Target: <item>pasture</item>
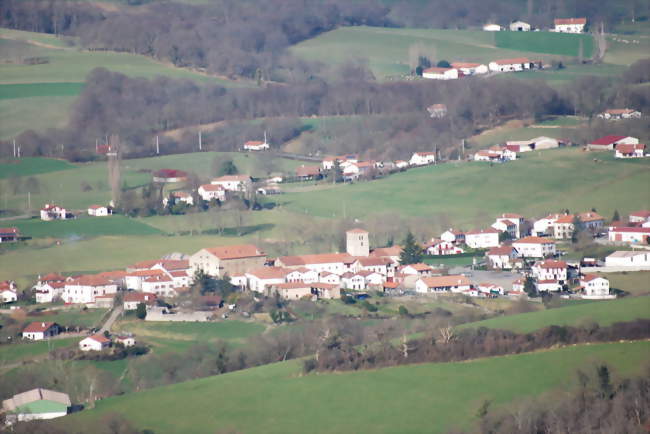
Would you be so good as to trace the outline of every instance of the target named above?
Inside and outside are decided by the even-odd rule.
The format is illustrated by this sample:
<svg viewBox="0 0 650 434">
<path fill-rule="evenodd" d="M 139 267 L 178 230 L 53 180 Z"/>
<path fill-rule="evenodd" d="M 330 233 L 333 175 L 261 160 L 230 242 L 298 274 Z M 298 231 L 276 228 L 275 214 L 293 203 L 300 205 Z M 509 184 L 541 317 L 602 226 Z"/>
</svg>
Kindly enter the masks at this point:
<svg viewBox="0 0 650 434">
<path fill-rule="evenodd" d="M 216 428 L 245 433 L 264 432 L 307 432 L 316 433 L 361 432 L 388 433 L 446 432 L 453 427 L 461 426 L 467 428 L 473 424 L 479 407 L 484 400 L 490 400 L 495 407 L 509 405 L 523 399 L 556 389 L 571 388 L 575 383 L 576 368 L 588 369 L 596 361 L 605 361 L 613 367 L 614 375 L 640 373 L 644 362 L 650 353 L 650 344 L 645 342 L 576 346 L 519 355 L 481 359 L 460 363 L 424 364 L 364 371 L 311 375 L 301 375 L 300 361 L 279 363 L 101 400 L 94 409 L 81 412 L 57 421 L 57 425 L 72 430 L 82 430 L 92 426 L 107 413 L 119 413 L 134 423 L 138 429 L 149 429 L 159 433 L 212 433 Z M 503 381 L 503 373 L 508 373 L 509 381 Z M 390 402 L 391 411 L 386 411 L 386 402 Z"/>
<path fill-rule="evenodd" d="M 594 41 L 592 36 L 587 34 L 571 34 L 547 32 L 520 32 L 502 31 L 494 33 L 494 40 L 496 48 L 508 49 L 526 52 L 542 53 L 574 57 L 582 56 L 584 59 L 591 58 L 594 46 Z"/>
<path fill-rule="evenodd" d="M 608 273 L 601 274 L 610 281 L 610 287 L 622 290 L 630 293 L 634 295 L 645 295 L 650 294 L 650 272 L 646 271 L 642 271 L 638 272 Z M 583 270 L 586 272 L 587 268 Z"/>
<path fill-rule="evenodd" d="M 25 157 L 18 159 L 0 159 L 0 179 L 21 176 L 30 176 L 44 173 L 53 172 L 75 168 L 76 166 L 64 160 L 36 157 Z"/>
<path fill-rule="evenodd" d="M 55 349 L 63 348 L 77 344 L 80 339 L 78 336 L 73 338 L 67 338 L 55 339 L 47 341 L 30 342 L 18 343 L 14 344 L 0 345 L 0 369 L 5 364 L 13 363 L 18 361 L 42 356 Z"/>
<path fill-rule="evenodd" d="M 25 220 L 15 220 L 11 222 L 11 225 L 19 228 L 23 236 L 38 237 L 68 238 L 75 239 L 100 236 L 115 235 L 127 236 L 132 235 L 152 235 L 161 234 L 161 231 L 134 219 L 120 215 L 113 215 L 104 217 L 96 217 L 82 216 L 79 218 L 60 221 L 42 221 L 37 218 Z"/>
<path fill-rule="evenodd" d="M 640 297 L 627 297 L 620 299 L 604 301 L 593 301 L 556 308 L 520 314 L 497 317 L 477 322 L 461 325 L 459 329 L 484 327 L 496 329 L 506 329 L 521 333 L 527 333 L 545 327 L 553 325 L 577 326 L 584 325 L 591 322 L 595 322 L 602 326 L 606 326 L 618 322 L 650 318 L 650 295 Z"/>
</svg>

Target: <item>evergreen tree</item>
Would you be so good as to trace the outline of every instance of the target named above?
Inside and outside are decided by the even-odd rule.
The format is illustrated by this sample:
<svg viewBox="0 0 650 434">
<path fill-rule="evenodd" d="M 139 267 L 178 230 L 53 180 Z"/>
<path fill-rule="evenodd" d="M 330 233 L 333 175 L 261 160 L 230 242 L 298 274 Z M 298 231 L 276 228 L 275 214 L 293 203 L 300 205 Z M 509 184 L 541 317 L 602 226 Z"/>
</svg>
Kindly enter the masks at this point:
<svg viewBox="0 0 650 434">
<path fill-rule="evenodd" d="M 620 215 L 618 210 L 616 209 L 614 212 L 612 219 L 612 221 L 620 221 Z"/>
<path fill-rule="evenodd" d="M 571 242 L 575 244 L 578 241 L 580 233 L 584 230 L 584 226 L 582 222 L 578 216 L 574 216 L 572 223 L 573 227 L 573 230 L 571 238 Z"/>
<path fill-rule="evenodd" d="M 145 319 L 147 314 L 146 307 L 145 303 L 139 303 L 136 308 L 136 317 L 139 319 L 143 320 Z"/>
<path fill-rule="evenodd" d="M 422 261 L 423 251 L 422 247 L 417 243 L 413 234 L 409 231 L 404 241 L 403 245 L 403 249 L 400 255 L 400 264 L 403 265 L 418 263 Z"/>
<path fill-rule="evenodd" d="M 524 292 L 530 297 L 536 297 L 537 295 L 537 291 L 534 280 L 533 278 L 529 276 L 530 277 L 526 277 L 524 285 Z"/>
<path fill-rule="evenodd" d="M 218 176 L 230 175 L 234 175 L 239 173 L 237 168 L 232 160 L 225 160 L 221 165 L 219 169 Z"/>
</svg>

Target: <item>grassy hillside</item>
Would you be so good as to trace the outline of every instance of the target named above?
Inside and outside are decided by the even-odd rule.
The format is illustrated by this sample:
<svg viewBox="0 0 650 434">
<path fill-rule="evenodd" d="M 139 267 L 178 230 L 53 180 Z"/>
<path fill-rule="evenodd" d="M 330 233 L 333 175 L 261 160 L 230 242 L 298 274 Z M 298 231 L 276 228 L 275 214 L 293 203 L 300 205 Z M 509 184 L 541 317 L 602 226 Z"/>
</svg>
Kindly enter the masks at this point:
<svg viewBox="0 0 650 434">
<path fill-rule="evenodd" d="M 499 317 L 473 323 L 465 324 L 459 328 L 485 327 L 499 329 L 507 329 L 522 333 L 529 332 L 552 325 L 562 325 L 575 326 L 584 324 L 588 322 L 595 322 L 604 326 L 621 321 L 629 321 L 639 318 L 650 318 L 650 297 L 644 296 L 642 297 L 629 297 L 608 301 L 597 301 L 564 307 L 520 314 Z M 646 286 L 650 285 L 647 281 Z"/>
<path fill-rule="evenodd" d="M 50 350 L 72 346 L 73 344 L 77 344 L 80 338 L 64 338 L 62 339 L 55 339 L 48 342 L 44 341 L 6 345 L 0 346 L 0 369 L 6 363 L 12 363 L 20 360 L 33 358 L 47 354 Z"/>
<path fill-rule="evenodd" d="M 24 157 L 26 158 L 14 159 L 0 159 L 0 179 L 19 176 L 27 176 L 76 168 L 76 166 L 64 160 L 36 157 Z"/>
<path fill-rule="evenodd" d="M 585 34 L 570 34 L 546 32 L 514 32 L 505 31 L 494 33 L 494 39 L 496 47 L 521 51 L 552 54 L 577 57 L 581 54 L 585 59 L 591 57 L 594 44 L 593 38 L 589 35 Z"/>
<path fill-rule="evenodd" d="M 611 155 L 603 153 L 586 153 L 577 148 L 567 148 L 523 154 L 520 160 L 503 164 L 491 165 L 484 163 L 452 163 L 415 169 L 377 181 L 337 186 L 310 192 L 284 194 L 281 199 L 286 208 L 297 213 L 328 217 L 335 216 L 362 219 L 370 214 L 393 213 L 437 219 L 448 218 L 456 225 L 466 228 L 480 224 L 484 225 L 501 212 L 516 212 L 532 217 L 560 209 L 585 210 L 595 208 L 605 216 L 611 215 L 615 209 L 625 212 L 650 206 L 646 187 L 650 181 L 650 161 L 616 161 Z M 594 162 L 594 157 L 602 161 Z"/>
<path fill-rule="evenodd" d="M 468 426 L 473 423 L 478 408 L 486 398 L 498 407 L 560 387 L 572 387 L 575 369 L 588 367 L 595 359 L 609 362 L 619 374 L 637 373 L 650 354 L 650 343 L 644 342 L 577 346 L 522 355 L 483 359 L 460 363 L 414 365 L 367 371 L 301 376 L 299 362 L 280 363 L 107 399 L 97 402 L 96 408 L 56 421 L 62 426 L 83 430 L 90 427 L 107 413 L 116 412 L 133 421 L 139 429 L 150 429 L 158 433 L 213 433 L 220 430 L 247 433 L 284 433 L 288 432 L 333 433 L 350 432 L 396 433 L 445 432 L 455 426 Z M 502 381 L 505 373 L 510 381 Z"/>
<path fill-rule="evenodd" d="M 53 237 L 57 238 L 78 237 L 92 237 L 106 235 L 120 235 L 124 236 L 135 235 L 150 235 L 161 234 L 160 230 L 136 220 L 124 216 L 118 215 L 96 218 L 82 215 L 81 218 L 73 219 L 62 221 L 52 221 L 46 222 L 39 219 L 19 220 L 15 220 L 11 221 L 11 225 L 19 228 L 23 236 L 38 237 Z"/>
</svg>

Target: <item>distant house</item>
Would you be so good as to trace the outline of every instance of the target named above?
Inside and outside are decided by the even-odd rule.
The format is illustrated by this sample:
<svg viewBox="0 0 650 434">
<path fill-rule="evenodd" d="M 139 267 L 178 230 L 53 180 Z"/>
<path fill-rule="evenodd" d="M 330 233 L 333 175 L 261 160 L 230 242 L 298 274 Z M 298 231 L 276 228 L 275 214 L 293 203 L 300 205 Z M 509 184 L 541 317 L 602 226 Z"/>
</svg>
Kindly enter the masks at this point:
<svg viewBox="0 0 650 434">
<path fill-rule="evenodd" d="M 427 79 L 446 80 L 451 80 L 459 78 L 459 72 L 456 68 L 436 67 L 432 67 L 425 69 L 422 73 L 422 77 Z"/>
<path fill-rule="evenodd" d="M 33 322 L 24 329 L 22 333 L 22 337 L 31 340 L 43 340 L 57 335 L 60 333 L 60 329 L 59 325 L 53 322 Z"/>
<path fill-rule="evenodd" d="M 401 246 L 392 246 L 390 247 L 376 248 L 371 251 L 370 256 L 373 257 L 386 258 L 390 260 L 395 264 L 399 263 L 399 259 L 402 251 L 403 250 Z"/>
<path fill-rule="evenodd" d="M 499 231 L 493 228 L 487 228 L 489 229 L 484 229 L 469 231 L 465 233 L 465 243 L 468 247 L 475 248 L 487 248 L 496 247 L 500 244 L 499 241 Z"/>
<path fill-rule="evenodd" d="M 279 283 L 270 285 L 268 293 L 273 294 L 277 293 L 280 298 L 288 300 L 296 300 L 304 298 L 312 299 L 316 297 L 312 289 L 312 284 L 301 282 L 288 282 L 286 283 Z"/>
<path fill-rule="evenodd" d="M 107 206 L 97 205 L 91 205 L 88 209 L 88 215 L 93 216 L 99 217 L 102 216 L 107 216 L 110 214 L 109 209 Z"/>
<path fill-rule="evenodd" d="M 71 217 L 71 215 L 67 213 L 66 209 L 54 204 L 46 204 L 40 211 L 41 220 L 47 221 L 56 220 L 64 220 Z"/>
<path fill-rule="evenodd" d="M 510 31 L 531 31 L 531 25 L 528 23 L 521 21 L 514 21 L 509 25 Z"/>
<path fill-rule="evenodd" d="M 353 163 L 346 165 L 343 169 L 342 173 L 344 177 L 348 180 L 353 180 L 357 179 L 362 176 L 367 176 L 371 174 L 373 169 L 377 167 L 376 161 L 366 161 L 362 162 Z"/>
<path fill-rule="evenodd" d="M 506 148 L 514 152 L 520 153 L 532 151 L 535 146 L 534 142 L 530 140 L 518 140 L 516 141 L 506 141 Z"/>
<path fill-rule="evenodd" d="M 409 162 L 402 160 L 396 160 L 394 163 L 396 168 L 399 169 L 404 169 L 408 167 L 409 166 Z"/>
<path fill-rule="evenodd" d="M 320 175 L 320 166 L 315 165 L 305 166 L 307 165 L 302 165 L 296 169 L 296 177 L 305 180 L 317 179 Z"/>
<path fill-rule="evenodd" d="M 245 274 L 248 284 L 248 289 L 261 294 L 266 294 L 269 287 L 273 285 L 287 282 L 287 275 L 292 271 L 288 269 L 280 267 L 272 267 L 264 266 L 252 270 L 246 273 Z"/>
<path fill-rule="evenodd" d="M 128 292 L 124 294 L 123 305 L 124 311 L 135 310 L 140 303 L 143 303 L 148 306 L 153 306 L 157 299 L 156 293 L 144 292 Z"/>
<path fill-rule="evenodd" d="M 538 280 L 534 283 L 538 292 L 556 292 L 561 291 L 562 287 L 560 283 L 555 280 L 551 279 L 544 280 Z"/>
<path fill-rule="evenodd" d="M 189 206 L 194 205 L 194 200 L 193 196 L 189 192 L 183 191 L 174 191 L 170 194 L 172 205 L 180 203 L 183 203 Z M 170 200 L 169 198 L 165 197 L 163 200 L 163 205 L 166 207 Z M 207 184 L 210 185 L 212 184 Z"/>
<path fill-rule="evenodd" d="M 513 242 L 513 246 L 518 252 L 521 257 L 542 258 L 555 255 L 556 251 L 556 244 L 554 240 L 547 238 L 532 236 L 528 236 Z"/>
<path fill-rule="evenodd" d="M 0 244 L 2 243 L 17 242 L 21 236 L 19 228 L 14 227 L 7 227 L 3 228 L 0 228 Z"/>
<path fill-rule="evenodd" d="M 200 269 L 212 276 L 221 277 L 226 274 L 230 276 L 237 276 L 242 275 L 251 270 L 264 266 L 266 259 L 266 254 L 254 245 L 250 244 L 235 245 L 206 248 L 201 249 L 190 257 L 189 263 L 193 274 Z"/>
<path fill-rule="evenodd" d="M 492 296 L 503 295 L 505 292 L 503 287 L 499 285 L 490 283 L 480 283 L 477 288 L 479 292 L 487 295 L 488 296 Z"/>
<path fill-rule="evenodd" d="M 97 275 L 83 275 L 75 278 L 67 280 L 63 291 L 61 297 L 66 303 L 81 304 L 86 304 L 95 303 L 95 297 L 100 296 L 116 294 L 118 286 L 115 282 L 108 278 Z"/>
<path fill-rule="evenodd" d="M 117 335 L 119 336 L 115 336 L 115 343 L 123 345 L 125 347 L 130 347 L 135 346 L 136 342 L 135 336 L 131 335 Z"/>
<path fill-rule="evenodd" d="M 527 58 L 521 57 L 522 58 L 503 59 L 497 60 L 490 62 L 488 66 L 490 71 L 497 72 L 513 72 L 522 71 L 530 69 L 534 66 L 533 62 Z"/>
<path fill-rule="evenodd" d="M 438 119 L 443 118 L 447 115 L 448 111 L 447 106 L 444 104 L 434 104 L 428 107 L 427 106 L 427 111 L 430 115 L 431 118 L 436 118 Z"/>
<path fill-rule="evenodd" d="M 432 255 L 436 256 L 443 255 L 453 255 L 460 254 L 464 253 L 464 250 L 455 244 L 455 243 L 438 239 L 431 239 L 424 247 L 425 251 L 427 255 Z"/>
<path fill-rule="evenodd" d="M 89 351 L 101 351 L 106 348 L 109 348 L 111 344 L 111 340 L 103 335 L 101 334 L 95 334 L 84 339 L 79 342 L 79 349 L 84 352 Z"/>
<path fill-rule="evenodd" d="M 173 169 L 161 169 L 154 172 L 153 175 L 153 182 L 162 183 L 171 183 L 182 182 L 187 180 L 187 174 L 185 171 Z"/>
<path fill-rule="evenodd" d="M 608 135 L 595 140 L 587 144 L 587 149 L 590 150 L 600 151 L 609 150 L 614 150 L 617 145 L 622 144 L 638 144 L 639 142 L 638 138 L 633 137 L 629 136 L 615 135 Z"/>
<path fill-rule="evenodd" d="M 597 115 L 597 117 L 607 120 L 634 119 L 641 118 L 642 114 L 641 112 L 633 109 L 626 108 L 622 109 L 609 109 Z"/>
<path fill-rule="evenodd" d="M 514 213 L 504 213 L 497 217 L 495 223 L 503 221 L 508 221 L 514 223 L 516 227 L 515 238 L 518 238 L 524 235 L 524 229 L 525 231 L 524 225 L 525 219 L 522 215 Z"/>
<path fill-rule="evenodd" d="M 608 234 L 609 241 L 631 243 L 648 244 L 650 237 L 650 228 L 644 227 L 610 227 Z"/>
<path fill-rule="evenodd" d="M 447 276 L 423 277 L 418 280 L 415 285 L 416 292 L 421 293 L 428 293 L 451 292 L 458 293 L 470 289 L 471 284 L 468 278 L 462 275 L 450 275 Z"/>
<path fill-rule="evenodd" d="M 490 268 L 499 269 L 510 269 L 514 268 L 515 260 L 519 255 L 518 250 L 512 246 L 506 245 L 505 246 L 495 247 L 491 248 L 486 254 L 487 260 Z"/>
<path fill-rule="evenodd" d="M 62 295 L 65 287 L 65 277 L 55 273 L 51 273 L 44 276 L 39 276 L 38 283 L 33 287 L 36 303 L 48 303 L 53 301 Z"/>
<path fill-rule="evenodd" d="M 595 274 L 588 274 L 580 278 L 580 287 L 583 294 L 583 298 L 591 298 L 595 299 L 602 298 L 610 298 L 610 284 L 609 280 Z"/>
<path fill-rule="evenodd" d="M 650 222 L 650 210 L 644 210 L 640 211 L 632 212 L 629 215 L 629 222 L 632 223 L 643 223 Z"/>
<path fill-rule="evenodd" d="M 485 74 L 489 72 L 489 67 L 485 64 L 480 63 L 462 62 L 454 62 L 450 65 L 454 68 L 458 69 L 463 75 L 468 76 L 474 75 Z"/>
<path fill-rule="evenodd" d="M 586 212 L 575 215 L 569 214 L 558 217 L 552 225 L 554 239 L 568 239 L 572 237 L 575 231 L 574 220 L 579 220 L 583 228 L 584 229 L 594 231 L 600 228 L 604 225 L 604 218 L 595 212 Z"/>
<path fill-rule="evenodd" d="M 420 166 L 427 165 L 435 163 L 436 155 L 435 157 L 435 152 L 414 152 L 408 163 L 413 166 Z"/>
<path fill-rule="evenodd" d="M 341 155 L 337 156 L 327 157 L 322 160 L 322 168 L 325 170 L 331 170 L 334 166 L 335 162 L 338 162 L 341 167 L 345 166 L 345 165 L 353 163 L 358 163 L 359 159 L 358 155 L 354 154 L 347 154 L 345 155 Z"/>
<path fill-rule="evenodd" d="M 509 239 L 516 239 L 518 232 L 518 225 L 512 221 L 508 219 L 500 219 L 491 225 L 491 227 L 503 233 L 507 234 Z"/>
<path fill-rule="evenodd" d="M 248 192 L 252 187 L 252 180 L 250 176 L 246 175 L 225 175 L 211 180 L 211 184 L 223 187 L 225 190 L 235 192 Z"/>
<path fill-rule="evenodd" d="M 435 270 L 430 266 L 423 263 L 417 263 L 415 264 L 403 265 L 398 268 L 398 272 L 405 275 L 414 275 L 422 277 L 423 276 L 431 276 Z"/>
<path fill-rule="evenodd" d="M 363 275 L 357 273 L 347 272 L 341 275 L 341 286 L 346 289 L 351 290 L 366 290 L 366 281 Z"/>
<path fill-rule="evenodd" d="M 228 197 L 227 190 L 221 185 L 208 184 L 204 184 L 199 187 L 197 191 L 199 196 L 205 201 L 218 200 L 222 202 L 226 201 Z"/>
<path fill-rule="evenodd" d="M 583 33 L 585 26 L 587 21 L 586 18 L 559 18 L 554 20 L 554 31 L 564 33 Z"/>
<path fill-rule="evenodd" d="M 11 303 L 17 301 L 17 291 L 16 287 L 15 282 L 11 281 L 2 281 L 0 284 L 0 303 Z"/>
<path fill-rule="evenodd" d="M 262 151 L 267 150 L 270 148 L 269 144 L 265 141 L 248 141 L 244 143 L 243 149 L 246 151 Z"/>
<path fill-rule="evenodd" d="M 605 265 L 608 267 L 650 267 L 650 252 L 646 251 L 616 251 L 605 258 Z"/>
<path fill-rule="evenodd" d="M 615 154 L 615 158 L 644 158 L 645 144 L 620 144 L 616 146 Z"/>
<path fill-rule="evenodd" d="M 501 31 L 502 29 L 501 25 L 490 23 L 483 25 L 483 31 L 492 31 L 490 32 Z"/>
<path fill-rule="evenodd" d="M 72 404 L 67 394 L 46 389 L 38 388 L 15 395 L 11 398 L 3 401 L 2 405 L 3 411 L 6 415 L 6 424 L 10 425 L 14 423 L 33 420 L 58 418 L 67 415 Z"/>
<path fill-rule="evenodd" d="M 458 244 L 465 243 L 465 233 L 451 228 L 441 234 L 440 237 L 441 240 L 451 242 Z"/>
<path fill-rule="evenodd" d="M 532 149 L 537 150 L 541 150 L 557 148 L 560 146 L 560 141 L 554 138 L 544 136 L 540 136 L 530 140 L 532 143 Z"/>
<path fill-rule="evenodd" d="M 546 280 L 553 280 L 563 284 L 567 279 L 568 264 L 564 261 L 554 260 L 545 260 L 535 263 L 531 268 L 532 274 L 536 279 L 541 281 Z"/>
</svg>

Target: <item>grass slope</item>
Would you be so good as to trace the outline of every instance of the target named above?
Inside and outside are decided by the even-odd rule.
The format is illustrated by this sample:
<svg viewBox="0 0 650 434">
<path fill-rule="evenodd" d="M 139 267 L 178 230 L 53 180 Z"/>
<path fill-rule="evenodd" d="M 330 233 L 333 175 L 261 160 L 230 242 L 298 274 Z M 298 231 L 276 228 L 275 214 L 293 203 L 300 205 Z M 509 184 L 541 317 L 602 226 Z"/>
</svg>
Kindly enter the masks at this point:
<svg viewBox="0 0 650 434">
<path fill-rule="evenodd" d="M 83 90 L 84 83 L 73 83 L 39 83 L 17 84 L 8 84 L 0 85 L 0 99 L 11 99 L 37 97 L 64 96 L 76 96 Z"/>
<path fill-rule="evenodd" d="M 26 157 L 19 159 L 0 159 L 0 179 L 19 176 L 27 176 L 76 168 L 76 166 L 64 160 L 36 157 Z"/>
<path fill-rule="evenodd" d="M 590 321 L 596 322 L 602 326 L 606 326 L 619 321 L 630 321 L 640 318 L 650 318 L 650 297 L 644 296 L 642 297 L 629 297 L 608 301 L 597 301 L 581 304 L 520 314 L 499 317 L 463 325 L 459 328 L 473 328 L 484 327 L 496 329 L 506 329 L 523 333 L 529 332 L 552 325 L 560 325 L 575 326 Z"/>
<path fill-rule="evenodd" d="M 280 198 L 286 208 L 298 213 L 327 217 L 346 215 L 351 218 L 362 218 L 375 213 L 396 213 L 433 219 L 445 217 L 464 228 L 475 225 L 485 225 L 495 216 L 506 211 L 516 212 L 532 217 L 561 209 L 588 210 L 594 207 L 603 215 L 612 215 L 615 209 L 625 212 L 650 206 L 650 199 L 646 187 L 650 181 L 649 161 L 628 162 L 616 161 L 611 155 L 603 153 L 596 154 L 583 152 L 575 148 L 526 153 L 515 162 L 491 166 L 485 163 L 452 163 L 415 169 L 377 181 L 335 186 L 305 193 L 287 193 Z M 594 162 L 595 157 L 603 161 Z"/>
<path fill-rule="evenodd" d="M 44 341 L 29 343 L 10 344 L 0 346 L 0 368 L 5 363 L 12 363 L 20 360 L 34 358 L 48 353 L 50 350 L 67 347 L 77 343 L 81 338 L 63 338 L 49 341 Z"/>
<path fill-rule="evenodd" d="M 470 426 L 481 402 L 488 399 L 495 405 L 503 405 L 573 383 L 573 373 L 578 368 L 584 368 L 597 359 L 612 365 L 621 374 L 636 373 L 650 354 L 650 343 L 636 342 L 569 347 L 535 353 L 476 360 L 462 363 L 428 364 L 355 372 L 300 376 L 300 362 L 280 363 L 107 399 L 98 402 L 96 408 L 67 417 L 55 422 L 72 430 L 89 428 L 105 414 L 116 412 L 133 421 L 139 429 L 150 429 L 158 433 L 212 433 L 220 430 L 247 433 L 284 433 L 289 432 L 332 433 L 351 432 L 396 433 L 444 432 L 455 426 Z M 503 381 L 504 372 L 510 381 Z"/>
<path fill-rule="evenodd" d="M 81 218 L 62 221 L 52 221 L 46 222 L 39 219 L 19 220 L 12 221 L 11 225 L 19 228 L 23 236 L 40 237 L 71 238 L 82 237 L 90 237 L 110 235 L 119 235 L 123 236 L 136 235 L 153 235 L 160 234 L 161 231 L 140 221 L 120 215 L 114 215 L 106 217 L 96 218 L 84 216 Z"/>
<path fill-rule="evenodd" d="M 512 32 L 504 31 L 494 33 L 496 47 L 521 51 L 552 54 L 577 57 L 581 54 L 585 59 L 591 57 L 594 45 L 593 39 L 591 35 L 583 34 L 574 34 L 543 32 Z M 582 44 L 582 53 L 580 53 L 580 47 Z"/>
</svg>

